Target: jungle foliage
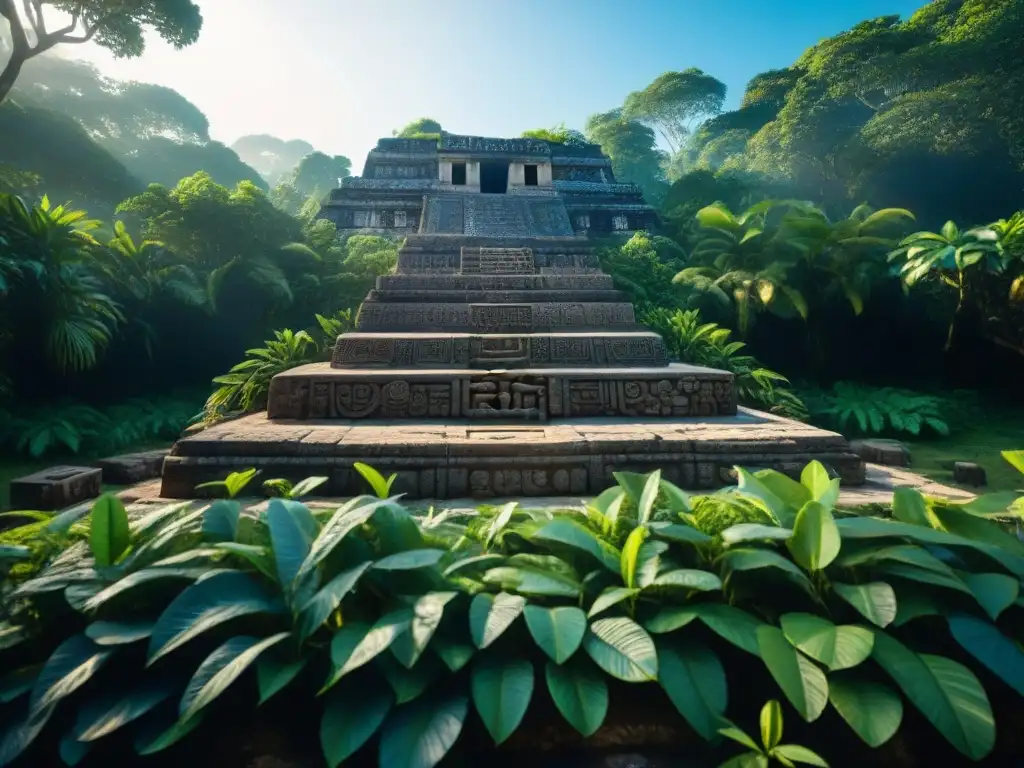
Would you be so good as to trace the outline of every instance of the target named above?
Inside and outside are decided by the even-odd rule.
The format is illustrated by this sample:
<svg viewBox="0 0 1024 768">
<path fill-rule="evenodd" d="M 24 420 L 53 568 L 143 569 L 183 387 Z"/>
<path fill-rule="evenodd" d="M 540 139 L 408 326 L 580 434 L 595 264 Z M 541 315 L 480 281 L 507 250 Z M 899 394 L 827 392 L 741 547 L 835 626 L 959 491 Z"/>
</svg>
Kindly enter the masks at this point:
<svg viewBox="0 0 1024 768">
<path fill-rule="evenodd" d="M 257 514 L 237 501 L 256 472 L 237 473 L 216 484 L 227 497 L 189 512 L 180 504 L 130 517 L 114 496 L 52 518 L 0 552 L 5 567 L 33 562 L 4 580 L 2 717 L 9 727 L 0 748 L 0 765 L 59 753 L 77 763 L 110 743 L 145 756 L 212 735 L 227 712 L 288 696 L 289 708 L 320 718 L 322 754 L 330 767 L 376 752 L 379 766 L 435 766 L 459 741 L 469 723 L 480 723 L 495 745 L 536 726 L 528 714 L 548 697 L 565 723 L 585 737 L 597 733 L 630 685 L 641 685 L 664 696 L 712 757 L 737 761 L 734 741 L 756 754 L 812 763 L 869 754 L 904 731 L 905 710 L 912 706 L 946 743 L 969 761 L 983 760 L 996 750 L 996 719 L 1024 695 L 1024 653 L 1012 638 L 1020 631 L 1024 546 L 995 519 L 1013 514 L 1014 494 L 987 495 L 967 504 L 951 504 L 900 488 L 888 517 L 862 516 L 836 509 L 840 482 L 814 461 L 794 480 L 770 470 L 737 470 L 739 487 L 692 498 L 660 476 L 626 473 L 582 510 L 555 512 L 519 509 L 515 503 L 462 516 L 443 512 L 414 517 L 391 492 L 394 480 L 356 463 L 371 491 L 334 510 L 314 510 L 293 499 L 323 479 L 298 484 Z M 780 747 L 783 711 L 779 698 L 798 723 L 843 722 L 846 735 L 815 726 L 800 728 L 802 746 Z M 770 699 L 762 713 L 760 746 L 734 725 Z"/>
</svg>

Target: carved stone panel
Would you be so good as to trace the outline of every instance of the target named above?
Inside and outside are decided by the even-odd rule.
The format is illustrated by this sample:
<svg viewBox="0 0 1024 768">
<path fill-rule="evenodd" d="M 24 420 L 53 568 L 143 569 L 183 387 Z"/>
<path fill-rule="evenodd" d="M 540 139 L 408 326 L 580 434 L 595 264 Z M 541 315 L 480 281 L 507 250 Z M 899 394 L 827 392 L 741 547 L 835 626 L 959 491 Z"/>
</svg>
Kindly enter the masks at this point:
<svg viewBox="0 0 1024 768">
<path fill-rule="evenodd" d="M 472 418 L 514 418 L 544 420 L 547 416 L 547 379 L 542 377 L 505 374 L 495 375 L 474 376 L 463 389 L 463 415 Z"/>
<path fill-rule="evenodd" d="M 469 309 L 470 326 L 475 330 L 491 333 L 500 333 L 513 332 L 519 330 L 530 330 L 533 325 L 532 305 L 494 304 L 470 304 Z"/>
</svg>

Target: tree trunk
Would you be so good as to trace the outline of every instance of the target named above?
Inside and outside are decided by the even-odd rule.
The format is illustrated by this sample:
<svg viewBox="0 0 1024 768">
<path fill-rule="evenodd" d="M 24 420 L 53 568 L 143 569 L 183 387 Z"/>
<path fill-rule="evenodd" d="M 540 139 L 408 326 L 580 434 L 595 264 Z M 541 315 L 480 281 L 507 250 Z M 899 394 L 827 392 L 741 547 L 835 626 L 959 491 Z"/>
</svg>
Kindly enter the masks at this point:
<svg viewBox="0 0 1024 768">
<path fill-rule="evenodd" d="M 11 57 L 0 74 L 0 105 L 6 100 L 16 81 L 27 58 L 17 48 L 11 53 Z"/>
</svg>

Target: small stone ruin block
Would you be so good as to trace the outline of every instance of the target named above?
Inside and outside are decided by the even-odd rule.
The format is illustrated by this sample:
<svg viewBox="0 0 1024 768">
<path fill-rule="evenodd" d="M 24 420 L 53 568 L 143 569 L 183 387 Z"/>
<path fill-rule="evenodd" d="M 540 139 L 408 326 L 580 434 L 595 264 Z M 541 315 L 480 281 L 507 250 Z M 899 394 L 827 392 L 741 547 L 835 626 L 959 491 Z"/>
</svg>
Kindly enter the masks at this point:
<svg viewBox="0 0 1024 768">
<path fill-rule="evenodd" d="M 103 458 L 96 462 L 96 466 L 101 469 L 103 482 L 110 484 L 123 485 L 128 485 L 159 477 L 162 470 L 164 459 L 170 451 L 165 449 Z"/>
<path fill-rule="evenodd" d="M 11 506 L 15 509 L 25 509 L 45 511 L 57 510 L 100 496 L 103 470 L 92 467 L 58 466 L 13 480 L 10 487 Z"/>
<path fill-rule="evenodd" d="M 850 442 L 850 449 L 866 462 L 887 466 L 906 467 L 910 465 L 910 451 L 906 446 L 896 440 L 869 439 L 867 440 L 855 440 Z"/>
<path fill-rule="evenodd" d="M 953 466 L 953 477 L 955 482 L 962 484 L 976 486 L 984 486 L 988 483 L 984 468 L 975 463 L 969 462 L 955 462 Z"/>
</svg>

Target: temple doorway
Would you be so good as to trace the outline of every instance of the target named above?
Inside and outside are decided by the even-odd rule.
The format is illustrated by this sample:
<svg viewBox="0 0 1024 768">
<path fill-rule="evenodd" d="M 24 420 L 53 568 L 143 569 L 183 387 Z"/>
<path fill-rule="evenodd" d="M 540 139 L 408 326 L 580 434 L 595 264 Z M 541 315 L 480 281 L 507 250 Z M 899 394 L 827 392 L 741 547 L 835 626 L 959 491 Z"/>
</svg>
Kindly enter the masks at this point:
<svg viewBox="0 0 1024 768">
<path fill-rule="evenodd" d="M 509 161 L 481 161 L 480 166 L 480 193 L 499 194 L 505 194 L 507 190 L 509 166 Z"/>
</svg>

